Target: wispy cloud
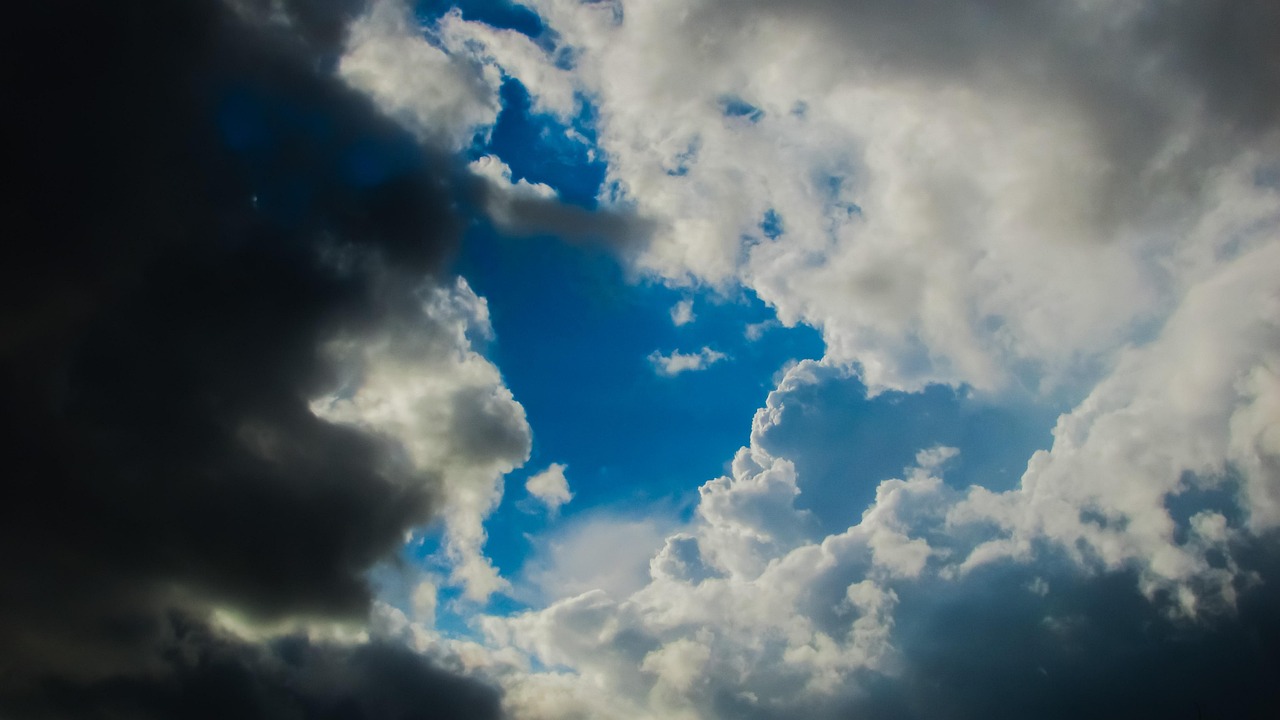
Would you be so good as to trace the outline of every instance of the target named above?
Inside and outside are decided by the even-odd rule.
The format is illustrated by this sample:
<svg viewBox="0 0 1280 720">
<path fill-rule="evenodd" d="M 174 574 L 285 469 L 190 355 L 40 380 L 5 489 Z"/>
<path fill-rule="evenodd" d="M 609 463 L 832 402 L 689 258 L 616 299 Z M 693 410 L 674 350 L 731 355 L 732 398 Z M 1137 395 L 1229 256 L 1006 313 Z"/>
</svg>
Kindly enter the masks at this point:
<svg viewBox="0 0 1280 720">
<path fill-rule="evenodd" d="M 648 356 L 649 361 L 659 375 L 670 377 L 683 373 L 700 371 L 727 358 L 725 354 L 704 346 L 700 351 L 692 353 L 683 353 L 677 350 L 665 355 L 656 350 Z"/>
<path fill-rule="evenodd" d="M 693 310 L 693 303 L 692 299 L 684 299 L 675 304 L 670 310 L 670 314 L 673 324 L 677 326 L 682 326 L 690 324 L 697 318 Z"/>
</svg>

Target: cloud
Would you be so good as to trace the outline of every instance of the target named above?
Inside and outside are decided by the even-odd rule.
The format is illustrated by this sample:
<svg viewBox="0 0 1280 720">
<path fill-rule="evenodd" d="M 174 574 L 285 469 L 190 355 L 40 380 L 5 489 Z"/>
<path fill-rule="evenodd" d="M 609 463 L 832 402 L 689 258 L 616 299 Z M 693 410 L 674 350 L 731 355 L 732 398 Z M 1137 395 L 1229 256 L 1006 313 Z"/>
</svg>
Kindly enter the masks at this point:
<svg viewBox="0 0 1280 720">
<path fill-rule="evenodd" d="M 685 299 L 680 301 L 670 309 L 670 313 L 673 323 L 677 326 L 683 326 L 692 323 L 696 317 L 692 308 L 694 302 L 690 299 Z"/>
<path fill-rule="evenodd" d="M 483 332 L 483 302 L 442 272 L 458 237 L 450 162 L 377 112 L 368 99 L 317 68 L 339 40 L 349 3 L 282 3 L 267 17 L 261 3 L 139 2 L 67 14 L 43 7 L 24 14 L 23 33 L 60 53 L 38 72 L 19 71 L 10 87 L 24 143 L 10 164 L 25 181 L 8 218 L 27 259 L 3 268 L 0 435 L 6 469 L 0 489 L 0 568 L 16 590 L 0 598 L 0 714 L 27 717 L 328 717 L 340 713 L 497 717 L 498 693 L 404 650 L 358 639 L 373 598 L 366 571 L 400 547 L 407 532 L 444 512 L 453 531 L 459 507 L 489 503 L 497 476 L 528 454 L 528 427 L 493 366 L 477 354 L 467 333 Z M 327 623 L 353 629 L 349 642 L 296 634 Z M 415 392 L 391 393 L 391 382 L 405 382 Z"/>
<path fill-rule="evenodd" d="M 1118 9 L 1105 4 L 1033 2 L 995 12 L 988 2 L 664 1 L 645 3 L 531 0 L 549 30 L 538 42 L 449 14 L 430 30 L 432 45 L 489 79 L 506 72 L 529 88 L 535 107 L 563 119 L 589 102 L 608 169 L 600 214 L 553 203 L 549 188 L 515 182 L 497 159 L 476 164 L 470 196 L 505 233 L 555 233 L 615 244 L 638 271 L 676 288 L 748 289 L 774 309 L 781 325 L 806 323 L 824 334 L 826 358 L 790 368 L 753 422 L 751 439 L 722 476 L 702 485 L 692 520 L 670 533 L 654 532 L 625 563 L 598 550 L 600 536 L 625 534 L 622 523 L 583 525 L 549 545 L 527 571 L 556 602 L 509 617 L 482 618 L 492 652 L 516 658 L 489 666 L 515 716 L 733 717 L 1169 715 L 1195 711 L 1265 716 L 1271 660 L 1255 651 L 1277 637 L 1269 590 L 1277 519 L 1277 287 L 1269 275 L 1280 239 L 1279 25 L 1274 4 L 1217 2 Z M 1013 490 L 948 485 L 955 449 L 926 441 L 898 477 L 875 476 L 875 496 L 847 527 L 827 528 L 798 504 L 806 458 L 788 456 L 782 438 L 808 387 L 849 379 L 887 404 L 937 384 L 999 400 L 1024 392 L 1064 412 L 1049 449 L 1034 454 Z M 702 369 L 725 356 L 709 348 L 648 358 L 660 375 Z M 415 99 L 384 92 L 382 102 L 413 127 Z"/>
<path fill-rule="evenodd" d="M 577 80 L 600 109 L 599 143 L 609 162 L 605 191 L 655 223 L 655 233 L 636 263 L 666 283 L 749 287 L 788 324 L 803 322 L 822 330 L 831 359 L 857 367 L 872 388 L 918 389 L 932 382 L 1084 392 L 1131 339 L 1166 319 L 1181 292 L 1213 271 L 1214 246 L 1230 254 L 1273 237 L 1280 198 L 1273 184 L 1255 182 L 1275 166 L 1277 103 L 1267 100 L 1279 84 L 1273 4 L 1215 2 L 1137 12 L 1090 3 L 1031 3 L 1015 12 L 995 12 L 984 2 L 936 3 L 733 2 L 577 3 L 532 2 L 562 44 L 575 49 Z"/>
<path fill-rule="evenodd" d="M 477 133 L 486 133 L 496 121 L 501 106 L 498 95 L 501 79 L 495 68 L 468 61 L 466 57 L 450 53 L 430 41 L 413 18 L 409 7 L 400 0 L 372 0 L 367 10 L 348 28 L 345 46 L 338 69 L 340 76 L 352 86 L 368 94 L 385 113 L 396 118 L 422 138 L 445 149 L 462 150 L 468 147 Z"/>
<path fill-rule="evenodd" d="M 677 350 L 665 355 L 655 351 L 647 357 L 657 373 L 664 376 L 672 377 L 685 372 L 701 371 L 717 362 L 727 359 L 728 355 L 704 346 L 700 351 L 693 353 L 683 353 Z"/>
<path fill-rule="evenodd" d="M 544 505 L 552 515 L 556 514 L 560 507 L 572 500 L 573 496 L 564 473 L 566 466 L 559 463 L 552 463 L 544 470 L 530 477 L 525 484 L 526 491 Z"/>
<path fill-rule="evenodd" d="M 429 627 L 434 625 L 438 603 L 438 588 L 435 583 L 428 580 L 422 580 L 414 588 L 411 599 L 414 618 L 417 622 Z"/>
<path fill-rule="evenodd" d="M 9 472 L 0 502 L 0 569 L 21 580 L 0 601 L 0 713 L 24 716 L 406 714 L 531 718 L 896 717 L 1274 715 L 1276 535 L 1280 517 L 1280 332 L 1274 275 L 1280 245 L 1278 20 L 1274 4 L 1210 2 L 1145 8 L 1037 1 L 995 13 L 987 2 L 533 2 L 549 29 L 539 43 L 450 14 L 422 29 L 403 2 L 239 3 L 135 4 L 147 27 L 106 6 L 67 19 L 42 9 L 24 30 L 72 53 L 10 88 L 24 124 L 12 163 L 24 178 L 12 222 L 32 260 L 3 270 L 3 447 Z M 490 334 L 486 302 L 444 271 L 459 230 L 455 206 L 479 207 L 502 232 L 606 243 L 642 273 L 673 286 L 754 291 L 786 326 L 802 322 L 822 330 L 827 357 L 789 367 L 724 474 L 703 484 L 689 520 L 673 525 L 596 513 L 543 539 L 520 580 L 551 603 L 506 617 L 476 617 L 486 644 L 444 638 L 428 625 L 438 600 L 434 579 L 412 593 L 416 620 L 372 601 L 366 573 L 415 527 L 441 517 L 453 582 L 476 602 L 508 585 L 484 554 L 485 521 L 502 497 L 501 476 L 530 455 L 529 424 L 483 347 Z M 843 527 L 828 528 L 800 504 L 810 464 L 780 440 L 822 383 L 843 379 L 890 403 L 938 382 L 998 399 L 1020 388 L 1068 408 L 1013 490 L 949 485 L 957 452 L 943 442 L 921 442 L 907 467 L 874 476 L 875 496 Z M 565 206 L 491 157 L 464 170 L 448 157 L 494 125 L 503 73 L 521 79 L 539 110 L 566 119 L 589 103 L 608 172 L 598 211 Z M 701 369 L 726 357 L 710 347 L 648 358 L 661 375 Z"/>
<path fill-rule="evenodd" d="M 753 343 L 763 337 L 765 333 L 774 328 L 780 326 L 776 320 L 768 320 L 747 324 L 744 330 L 744 337 Z"/>
<path fill-rule="evenodd" d="M 1053 448 L 1032 457 L 1019 489 L 998 496 L 978 487 L 952 515 L 953 523 L 995 522 L 1012 534 L 976 548 L 967 563 L 972 566 L 1009 553 L 1026 553 L 1035 538 L 1048 538 L 1110 569 L 1139 566 L 1146 591 L 1172 590 L 1193 614 L 1200 602 L 1233 604 L 1240 571 L 1229 548 L 1235 533 L 1263 537 L 1280 525 L 1277 498 L 1279 448 L 1270 440 L 1280 427 L 1280 418 L 1263 410 L 1277 403 L 1276 367 L 1280 354 L 1280 325 L 1275 321 L 1276 299 L 1280 286 L 1265 268 L 1280 260 L 1280 244 L 1271 244 L 1243 255 L 1191 290 L 1153 343 L 1127 351 L 1114 370 L 1076 409 L 1058 419 Z M 1202 508 L 1189 518 L 1179 518 L 1171 506 L 1180 498 L 1232 486 L 1236 518 L 1229 521 L 1221 508 Z M 1209 557 L 1212 550 L 1225 554 L 1226 566 L 1215 567 Z"/>
<path fill-rule="evenodd" d="M 357 337 L 336 337 L 325 348 L 346 378 L 333 392 L 311 401 L 310 408 L 317 416 L 331 422 L 362 428 L 398 442 L 412 467 L 440 475 L 446 554 L 454 566 L 454 580 L 462 584 L 468 598 L 480 601 L 509 586 L 482 552 L 487 536 L 483 522 L 502 499 L 502 477 L 528 458 L 532 439 L 523 408 L 504 385 L 498 369 L 474 349 L 475 342 L 491 335 L 486 302 L 474 294 L 464 279 L 457 278 L 452 287 L 428 287 L 409 294 L 421 305 L 417 313 Z"/>
<path fill-rule="evenodd" d="M 126 717 L 146 720 L 176 717 L 209 719 L 231 717 L 262 719 L 286 717 L 318 720 L 345 713 L 363 717 L 387 714 L 408 718 L 502 718 L 498 695 L 492 687 L 442 670 L 417 653 L 396 643 L 378 641 L 351 645 L 328 644 L 293 636 L 264 644 L 251 644 L 210 633 L 207 629 L 179 624 L 161 650 L 171 661 L 163 676 L 131 675 L 81 684 L 51 682 L 48 695 L 39 698 L 29 695 L 8 698 L 7 710 L 23 717 Z"/>
<path fill-rule="evenodd" d="M 592 590 L 601 590 L 615 597 L 625 597 L 646 584 L 650 559 L 661 546 L 670 524 L 656 517 L 632 517 L 596 512 L 576 517 L 551 534 L 535 538 L 535 551 L 521 571 L 522 580 L 543 600 L 554 600 L 573 596 Z"/>
<path fill-rule="evenodd" d="M 865 714 L 888 717 L 1078 716 L 1087 715 L 1157 717 L 1196 708 L 1209 715 L 1264 717 L 1275 710 L 1267 679 L 1276 662 L 1261 649 L 1280 636 L 1269 581 L 1277 572 L 1273 531 L 1226 536 L 1202 515 L 1187 520 L 1179 550 L 1204 561 L 1182 590 L 1167 584 L 1153 592 L 1146 578 L 1162 563 L 1159 554 L 1108 567 L 1078 553 L 1075 537 L 1031 539 L 1028 553 L 967 567 L 973 550 L 1011 531 L 992 524 L 957 523 L 955 514 L 971 497 L 941 480 L 958 453 L 948 446 L 923 447 L 900 477 L 882 480 L 860 520 L 839 532 L 824 535 L 794 503 L 799 493 L 793 462 L 767 453 L 758 443 L 779 424 L 791 422 L 784 405 L 799 401 L 798 386 L 822 381 L 815 364 L 797 364 L 753 424 L 753 443 L 735 456 L 731 474 L 703 485 L 693 521 L 671 532 L 650 561 L 648 582 L 625 593 L 580 583 L 547 607 L 483 622 L 493 647 L 518 650 L 556 673 L 513 669 L 496 674 L 514 717 L 588 716 L 603 712 L 642 718 L 790 717 L 799 712 L 823 719 Z M 1138 522 L 1114 524 L 1113 533 L 1140 547 L 1145 530 Z M 1230 607 L 1221 602 L 1220 568 L 1237 592 Z M 1013 503 L 1036 484 L 1037 470 L 1033 462 Z M 600 546 L 582 538 L 561 546 L 564 553 Z M 1187 616 L 1186 593 L 1216 601 L 1195 605 Z M 1223 542 L 1203 544 L 1215 531 Z"/>
</svg>

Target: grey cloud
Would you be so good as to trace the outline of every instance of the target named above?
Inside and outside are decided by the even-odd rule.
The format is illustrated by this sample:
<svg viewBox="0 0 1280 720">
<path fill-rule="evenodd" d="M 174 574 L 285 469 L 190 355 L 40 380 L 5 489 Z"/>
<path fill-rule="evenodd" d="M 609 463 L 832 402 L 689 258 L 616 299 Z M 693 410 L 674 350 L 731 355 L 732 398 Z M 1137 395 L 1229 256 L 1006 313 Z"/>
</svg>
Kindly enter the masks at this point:
<svg viewBox="0 0 1280 720">
<path fill-rule="evenodd" d="M 118 676 L 86 683 L 72 683 L 62 679 L 49 680 L 38 693 L 27 693 L 7 698 L 7 710 L 20 717 L 128 718 L 132 720 L 158 720 L 162 718 L 272 720 L 279 718 L 302 720 L 391 717 L 418 720 L 441 718 L 471 718 L 491 720 L 501 717 L 497 693 L 488 686 L 450 674 L 404 647 L 375 642 L 352 646 L 318 643 L 296 635 L 260 645 L 218 636 L 199 623 L 173 617 L 168 639 L 156 650 L 168 660 L 164 672 L 146 676 Z"/>
<path fill-rule="evenodd" d="M 1011 565 L 985 569 L 954 585 L 937 581 L 897 589 L 901 599 L 896 633 L 903 655 L 903 673 L 871 682 L 867 695 L 851 703 L 836 715 L 894 718 L 1271 718 L 1280 707 L 1271 679 L 1280 671 L 1280 623 L 1274 611 L 1277 596 L 1270 583 L 1244 593 L 1237 613 L 1200 622 L 1170 619 L 1160 598 L 1154 603 L 1137 592 L 1135 576 L 1125 572 L 1082 578 L 1066 564 L 1047 561 L 1033 567 Z M 1266 579 L 1278 578 L 1273 537 L 1245 551 Z M 1035 580 L 1048 581 L 1044 598 L 1028 589 Z"/>
<path fill-rule="evenodd" d="M 469 184 L 471 200 L 485 211 L 498 227 L 505 232 L 520 236 L 549 235 L 572 243 L 601 245 L 623 257 L 630 257 L 642 251 L 647 244 L 654 230 L 654 222 L 625 208 L 600 208 L 591 210 L 562 202 L 552 197 L 543 197 L 521 190 L 515 186 L 500 186 L 491 179 L 474 176 Z"/>
<path fill-rule="evenodd" d="M 213 608 L 231 607 L 255 620 L 363 620 L 372 594 L 364 573 L 437 511 L 439 474 L 412 464 L 399 441 L 374 431 L 324 422 L 308 409 L 312 399 L 340 390 L 342 371 L 324 350 L 331 339 L 357 340 L 399 323 L 423 321 L 413 288 L 445 267 L 457 237 L 452 167 L 322 70 L 324 44 L 349 3 L 288 3 L 289 12 L 319 24 L 302 31 L 247 19 L 217 2 L 132 0 L 65 10 L 53 4 L 28 6 L 6 28 L 5 47 L 47 47 L 38 64 L 14 59 L 4 64 L 18 140 L 7 167 L 19 179 L 4 213 L 12 253 L 0 272 L 0 459 L 0 573 L 0 713 L 8 717 L 470 717 L 496 716 L 494 692 L 388 648 L 289 643 L 273 647 L 222 637 L 208 625 Z M 486 425 L 459 429 L 475 454 L 504 439 Z"/>
<path fill-rule="evenodd" d="M 1012 3 L 989 0 L 894 2 L 886 0 L 826 0 L 722 2 L 711 0 L 696 6 L 692 21 L 713 28 L 744 12 L 807 23 L 837 51 L 828 66 L 811 69 L 816 74 L 871 76 L 976 89 L 990 97 L 1010 96 L 1066 111 L 1081 111 L 1105 145 L 1111 165 L 1106 192 L 1100 193 L 1099 220 L 1112 225 L 1145 208 L 1155 191 L 1176 193 L 1192 202 L 1208 174 L 1247 143 L 1277 128 L 1280 109 L 1280 6 L 1266 0 L 1152 3 L 1127 8 L 1086 3 L 1040 1 Z M 1206 119 L 1195 130 L 1197 143 L 1182 149 L 1171 166 L 1157 170 L 1176 135 L 1189 131 L 1184 121 L 1200 114 Z M 739 42 L 731 33 L 707 32 L 708 42 Z"/>
</svg>

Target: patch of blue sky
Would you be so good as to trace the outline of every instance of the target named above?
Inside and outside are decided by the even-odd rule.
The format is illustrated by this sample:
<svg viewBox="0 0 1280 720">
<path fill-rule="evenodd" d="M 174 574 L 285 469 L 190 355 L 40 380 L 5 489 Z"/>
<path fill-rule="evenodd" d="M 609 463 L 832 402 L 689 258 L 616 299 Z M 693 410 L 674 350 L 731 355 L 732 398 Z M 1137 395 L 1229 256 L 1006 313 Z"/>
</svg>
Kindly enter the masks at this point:
<svg viewBox="0 0 1280 720">
<path fill-rule="evenodd" d="M 764 111 L 757 107 L 736 96 L 725 96 L 720 99 L 720 105 L 723 115 L 728 118 L 742 119 L 754 124 L 760 121 L 764 116 Z"/>
<path fill-rule="evenodd" d="M 1015 487 L 1034 451 L 1051 447 L 1051 430 L 1063 408 L 1009 399 L 997 405 L 962 390 L 935 384 L 918 393 L 885 392 L 868 399 L 865 386 L 857 379 L 832 370 L 818 381 L 787 394 L 781 421 L 765 435 L 762 446 L 772 454 L 795 461 L 800 491 L 796 505 L 813 513 L 824 533 L 838 532 L 859 521 L 861 514 L 874 500 L 876 487 L 882 480 L 901 476 L 904 468 L 913 464 L 917 451 L 940 444 L 958 448 L 961 454 L 944 467 L 943 480 L 959 490 L 976 483 L 997 492 Z"/>
<path fill-rule="evenodd" d="M 487 143 L 474 145 L 470 152 L 472 158 L 494 153 L 511 167 L 513 181 L 526 180 L 532 183 L 544 183 L 554 188 L 562 201 L 590 209 L 596 207 L 598 194 L 607 169 L 602 153 L 596 147 L 596 108 L 590 103 L 582 99 L 578 113 L 567 127 L 551 115 L 533 112 L 531 96 L 523 85 L 515 79 L 504 80 L 500 93 L 502 109 Z"/>
<path fill-rule="evenodd" d="M 785 225 L 782 217 L 775 209 L 771 208 L 766 211 L 760 224 L 760 229 L 764 236 L 772 240 L 780 237 L 785 231 Z"/>
<path fill-rule="evenodd" d="M 532 9 L 509 0 L 417 0 L 414 4 L 415 16 L 425 25 L 430 25 L 456 7 L 461 13 L 463 18 L 472 21 L 481 22 L 496 28 L 513 30 L 535 39 L 543 35 L 545 28 L 540 17 Z"/>
<path fill-rule="evenodd" d="M 675 155 L 671 164 L 666 170 L 666 173 L 671 176 L 682 176 L 687 175 L 692 165 L 696 162 L 702 146 L 702 142 L 700 137 L 695 137 L 689 144 L 685 150 Z"/>
<path fill-rule="evenodd" d="M 604 247 L 570 245 L 551 237 L 507 238 L 482 219 L 474 216 L 455 267 L 488 302 L 496 339 L 486 350 L 523 406 L 535 437 L 528 465 L 508 476 L 503 501 L 488 523 L 487 553 L 505 577 L 516 578 L 533 548 L 530 538 L 555 523 L 604 508 L 634 513 L 658 507 L 688 517 L 697 486 L 725 472 L 731 455 L 749 439 L 751 416 L 773 386 L 776 372 L 791 359 L 820 357 L 824 348 L 816 330 L 774 328 L 758 343 L 746 339 L 745 326 L 772 319 L 772 311 L 750 294 L 731 300 L 695 295 L 696 322 L 676 328 L 669 311 L 687 294 L 656 284 L 631 282 L 616 256 Z M 518 81 L 508 78 L 501 89 L 502 110 L 487 142 L 471 147 L 468 157 L 496 154 L 512 169 L 512 178 L 552 186 L 563 201 L 593 210 L 607 169 L 599 154 L 593 153 L 595 110 L 587 101 L 569 125 L 533 111 L 530 95 Z M 523 490 L 526 479 L 554 462 L 564 463 L 574 499 L 553 519 Z M 662 378 L 647 359 L 653 351 L 694 353 L 706 346 L 729 356 L 703 371 Z M 429 529 L 422 542 L 406 549 L 405 561 L 443 576 L 449 571 L 439 557 L 439 527 Z M 440 623 L 462 633 L 466 624 L 447 608 L 457 589 L 445 589 L 441 594 Z M 503 612 L 524 607 L 516 599 L 494 596 L 488 611 Z"/>
<path fill-rule="evenodd" d="M 774 327 L 753 343 L 744 334 L 747 325 L 772 320 L 772 311 L 750 294 L 730 301 L 694 294 L 696 321 L 678 328 L 671 320 L 670 308 L 687 295 L 660 285 L 630 282 L 615 256 L 603 247 L 569 245 L 551 237 L 509 238 L 475 218 L 455 267 L 488 302 L 496 339 L 487 351 L 527 413 L 535 437 L 529 463 L 508 477 L 504 499 L 488 523 L 487 553 L 506 577 L 516 578 L 533 549 L 530 539 L 556 522 L 601 509 L 682 508 L 687 519 L 698 485 L 725 472 L 734 452 L 748 441 L 751 418 L 775 383 L 778 370 L 790 360 L 821 357 L 824 345 L 815 329 Z M 959 488 L 975 482 L 997 490 L 1014 486 L 1033 450 L 1047 446 L 1058 409 L 986 406 L 963 392 L 937 386 L 917 395 L 886 393 L 869 400 L 857 380 L 832 378 L 794 393 L 784 423 L 767 436 L 767 449 L 797 462 L 802 492 L 797 504 L 813 511 L 826 532 L 838 531 L 857 521 L 881 480 L 900 475 L 919 449 L 942 443 L 962 449 L 944 476 Z M 528 92 L 517 80 L 507 79 L 501 90 L 503 109 L 487 142 L 470 148 L 469 158 L 494 153 L 510 166 L 513 179 L 548 184 L 567 202 L 594 209 L 608 167 L 594 145 L 595 108 L 587 101 L 568 127 L 553 117 L 534 113 Z M 552 519 L 524 491 L 525 479 L 554 462 L 564 463 L 574 499 Z M 696 352 L 707 346 L 729 357 L 701 371 L 662 378 L 649 365 L 650 352 Z M 435 558 L 440 540 L 437 527 L 418 546 L 406 549 L 406 559 L 444 575 L 448 569 Z M 448 609 L 458 590 L 441 588 L 440 629 L 466 635 L 465 620 Z M 725 115 L 757 122 L 762 111 L 736 98 L 724 104 Z M 775 210 L 762 217 L 760 232 L 771 239 L 785 231 L 784 220 Z M 524 607 L 518 600 L 495 595 L 490 612 L 510 612 Z M 833 172 L 828 188 L 834 200 L 843 195 L 845 177 Z"/>
<path fill-rule="evenodd" d="M 674 498 L 691 495 L 698 485 L 723 473 L 735 450 L 747 442 L 752 414 L 773 386 L 775 373 L 790 359 L 820 357 L 823 345 L 816 330 L 775 328 L 754 344 L 745 337 L 745 326 L 772 318 L 772 312 L 754 297 L 735 302 L 695 300 L 696 322 L 676 328 L 671 319 L 670 308 L 683 297 L 679 292 L 653 284 L 629 284 L 618 261 L 603 249 L 568 245 L 551 238 L 506 238 L 486 227 L 475 227 L 462 251 L 460 270 L 488 301 L 496 338 L 489 354 L 526 410 L 534 435 L 533 454 L 526 467 L 508 477 L 507 496 L 490 524 L 489 554 L 505 573 L 518 569 L 529 547 L 524 535 L 545 525 L 544 515 L 527 512 L 523 480 L 554 462 L 565 463 L 574 500 L 560 510 L 565 517 L 600 506 L 630 507 L 669 503 Z M 661 378 L 647 359 L 654 350 L 695 352 L 706 346 L 730 356 L 702 371 Z"/>
</svg>

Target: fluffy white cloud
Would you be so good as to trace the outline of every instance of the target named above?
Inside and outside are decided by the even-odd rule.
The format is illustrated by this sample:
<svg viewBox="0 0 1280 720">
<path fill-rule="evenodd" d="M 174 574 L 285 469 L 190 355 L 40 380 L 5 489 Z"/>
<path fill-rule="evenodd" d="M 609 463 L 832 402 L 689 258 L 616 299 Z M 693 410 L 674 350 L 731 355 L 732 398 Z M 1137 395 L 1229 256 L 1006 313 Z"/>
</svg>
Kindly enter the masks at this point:
<svg viewBox="0 0 1280 720">
<path fill-rule="evenodd" d="M 728 355 L 704 346 L 700 351 L 692 353 L 683 353 L 677 350 L 665 355 L 655 350 L 648 358 L 655 371 L 660 375 L 671 377 L 686 372 L 703 370 L 715 363 L 726 359 Z"/>
<path fill-rule="evenodd" d="M 1261 125 L 1234 68 L 1194 65 L 1212 45 L 1203 27 L 1270 17 L 1256 4 L 1233 12 L 1214 2 L 1201 12 L 1177 7 L 1149 15 L 1096 3 L 1033 3 L 1019 12 L 993 13 L 981 2 L 929 3 L 923 13 L 901 4 L 714 0 L 594 3 L 536 0 L 531 2 L 576 55 L 576 78 L 600 109 L 600 143 L 609 161 L 609 197 L 631 203 L 658 226 L 639 264 L 670 283 L 745 284 L 776 308 L 781 321 L 821 327 L 833 360 L 856 364 L 872 387 L 916 388 L 937 381 L 995 389 L 1020 382 L 1051 387 L 1094 378 L 1136 332 L 1167 317 L 1178 296 L 1212 269 L 1209 248 L 1233 246 L 1235 233 L 1276 221 L 1277 189 L 1254 180 L 1276 162 L 1277 134 Z M 1241 35 L 1241 62 L 1267 50 L 1265 37 Z"/>
<path fill-rule="evenodd" d="M 545 506 L 550 513 L 555 514 L 561 506 L 569 502 L 574 497 L 564 473 L 566 466 L 559 463 L 553 463 L 544 470 L 530 477 L 526 482 L 525 487 L 527 492 Z"/>
<path fill-rule="evenodd" d="M 353 337 L 332 344 L 328 350 L 348 372 L 347 386 L 336 395 L 313 402 L 312 411 L 330 421 L 354 424 L 391 436 L 404 445 L 408 463 L 441 476 L 445 500 L 446 553 L 453 565 L 453 580 L 464 585 L 467 597 L 480 601 L 508 585 L 482 552 L 486 537 L 483 521 L 502 498 L 502 477 L 527 459 L 532 441 L 524 410 L 506 387 L 497 368 L 475 349 L 477 344 L 490 336 L 487 304 L 460 277 L 450 286 L 425 285 L 417 292 L 422 305 L 418 313 L 405 313 L 407 320 L 384 326 L 375 337 Z"/>
<path fill-rule="evenodd" d="M 1058 420 L 1053 449 L 1033 456 L 1019 489 L 999 496 L 977 487 L 951 514 L 952 523 L 996 522 L 1011 534 L 976 548 L 967 562 L 967 567 L 1002 556 L 1028 554 L 1033 538 L 1049 537 L 1076 555 L 1085 554 L 1110 570 L 1138 563 L 1144 570 L 1144 582 L 1150 590 L 1173 587 L 1192 613 L 1199 597 L 1188 584 L 1212 578 L 1223 601 L 1233 602 L 1234 562 L 1222 568 L 1211 567 L 1206 550 L 1214 548 L 1230 557 L 1230 534 L 1245 531 L 1260 535 L 1280 525 L 1280 449 L 1274 440 L 1280 433 L 1280 414 L 1273 412 L 1280 400 L 1280 281 L 1274 271 L 1280 261 L 1280 243 L 1273 242 L 1241 255 L 1191 290 L 1153 343 L 1126 351 L 1111 374 L 1074 410 Z M 1182 531 L 1167 507 L 1174 497 L 1197 490 L 1230 487 L 1233 475 L 1239 478 L 1235 491 L 1245 524 L 1228 527 L 1220 513 L 1206 511 L 1192 519 L 1190 540 L 1178 541 Z"/>
<path fill-rule="evenodd" d="M 419 26 L 402 0 L 373 0 L 367 12 L 350 26 L 345 49 L 339 65 L 339 74 L 352 86 L 366 93 L 388 114 L 398 119 L 425 140 L 441 148 L 460 150 L 469 146 L 477 132 L 486 132 L 496 120 L 500 107 L 498 91 L 502 77 L 498 70 L 461 55 L 451 54 L 429 40 L 426 29 Z"/>
</svg>

